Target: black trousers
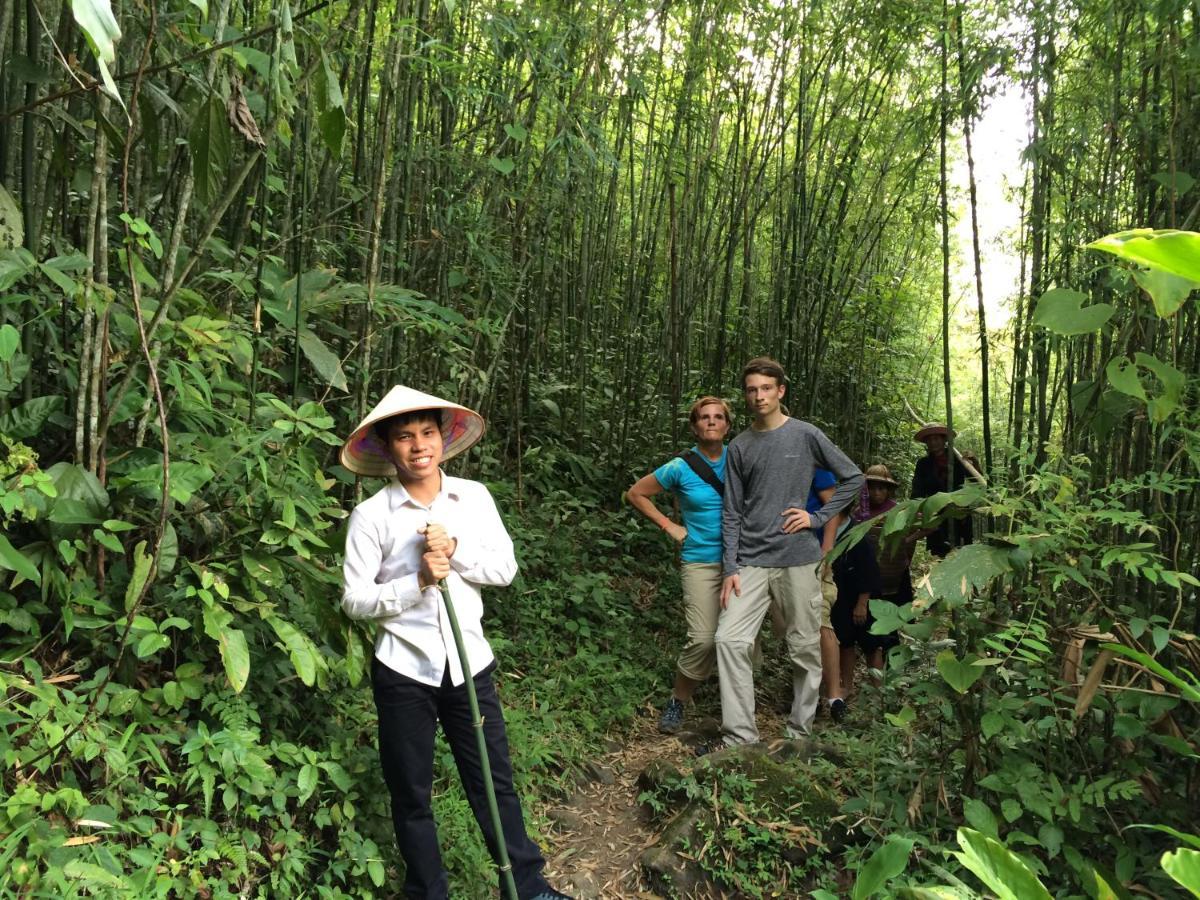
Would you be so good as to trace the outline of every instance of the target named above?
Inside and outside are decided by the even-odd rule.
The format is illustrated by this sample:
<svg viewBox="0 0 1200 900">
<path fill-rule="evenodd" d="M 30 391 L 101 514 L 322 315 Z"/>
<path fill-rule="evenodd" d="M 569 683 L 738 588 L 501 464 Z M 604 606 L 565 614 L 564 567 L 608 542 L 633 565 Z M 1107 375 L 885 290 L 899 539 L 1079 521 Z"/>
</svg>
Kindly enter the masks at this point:
<svg viewBox="0 0 1200 900">
<path fill-rule="evenodd" d="M 494 860 L 497 846 L 485 792 L 480 757 L 465 684 L 453 687 L 448 670 L 441 686 L 434 687 L 403 676 L 374 659 L 372 669 L 374 697 L 379 719 L 379 743 L 383 774 L 391 796 L 392 814 L 398 845 L 406 865 L 404 896 L 426 900 L 447 900 L 449 882 L 442 863 L 431 805 L 435 730 L 439 720 L 451 748 L 465 793 Z M 492 679 L 494 663 L 474 677 L 501 823 L 519 897 L 523 900 L 549 889 L 541 873 L 545 863 L 539 848 L 526 834 L 520 803 L 514 789 L 510 756 L 502 713 Z"/>
</svg>

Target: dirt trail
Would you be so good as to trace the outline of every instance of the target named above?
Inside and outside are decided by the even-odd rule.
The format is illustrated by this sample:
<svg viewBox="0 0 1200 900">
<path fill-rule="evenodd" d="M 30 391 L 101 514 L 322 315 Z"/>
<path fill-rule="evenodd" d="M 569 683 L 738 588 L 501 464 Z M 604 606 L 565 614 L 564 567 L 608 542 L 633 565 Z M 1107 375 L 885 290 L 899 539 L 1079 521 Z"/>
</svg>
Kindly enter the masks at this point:
<svg viewBox="0 0 1200 900">
<path fill-rule="evenodd" d="M 638 776 L 654 759 L 665 759 L 680 765 L 691 764 L 692 751 L 674 737 L 658 734 L 655 717 L 640 716 L 623 747 L 597 758 L 595 770 L 600 779 L 581 786 L 568 802 L 549 813 L 556 826 L 549 837 L 553 846 L 546 869 L 552 883 L 581 900 L 600 898 L 656 898 L 663 896 L 649 889 L 638 862 L 644 850 L 658 840 L 658 829 L 652 826 L 638 804 Z"/>
<path fill-rule="evenodd" d="M 594 774 L 596 779 L 579 787 L 574 796 L 548 813 L 555 825 L 547 836 L 550 846 L 546 871 L 551 883 L 580 900 L 609 900 L 613 898 L 664 898 L 650 886 L 639 862 L 644 851 L 658 842 L 663 822 L 653 824 L 636 799 L 642 791 L 637 778 L 654 760 L 666 761 L 685 771 L 697 761 L 692 749 L 702 735 L 714 736 L 720 728 L 712 716 L 714 703 L 702 703 L 699 709 L 691 707 L 685 729 L 678 737 L 662 735 L 657 730 L 657 713 L 639 717 L 622 746 L 595 759 Z M 760 702 L 758 717 L 765 734 L 782 729 L 783 718 Z"/>
</svg>

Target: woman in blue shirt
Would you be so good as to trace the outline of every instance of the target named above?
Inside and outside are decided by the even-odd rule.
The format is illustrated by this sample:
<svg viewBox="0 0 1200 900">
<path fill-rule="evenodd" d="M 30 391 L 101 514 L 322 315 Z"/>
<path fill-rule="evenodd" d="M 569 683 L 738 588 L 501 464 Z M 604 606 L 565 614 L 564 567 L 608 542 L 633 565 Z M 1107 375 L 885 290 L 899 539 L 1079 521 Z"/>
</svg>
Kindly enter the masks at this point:
<svg viewBox="0 0 1200 900">
<path fill-rule="evenodd" d="M 678 659 L 673 692 L 662 713 L 658 728 L 664 733 L 676 733 L 683 724 L 684 704 L 690 700 L 697 686 L 712 674 L 716 662 L 714 636 L 720 608 L 721 572 L 721 516 L 726 456 L 725 443 L 733 419 L 729 405 L 720 398 L 705 395 L 692 405 L 689 418 L 697 444 L 637 481 L 626 493 L 631 505 L 681 545 L 681 576 L 688 640 Z M 683 523 L 676 523 L 657 508 L 651 498 L 665 491 L 676 494 Z"/>
</svg>

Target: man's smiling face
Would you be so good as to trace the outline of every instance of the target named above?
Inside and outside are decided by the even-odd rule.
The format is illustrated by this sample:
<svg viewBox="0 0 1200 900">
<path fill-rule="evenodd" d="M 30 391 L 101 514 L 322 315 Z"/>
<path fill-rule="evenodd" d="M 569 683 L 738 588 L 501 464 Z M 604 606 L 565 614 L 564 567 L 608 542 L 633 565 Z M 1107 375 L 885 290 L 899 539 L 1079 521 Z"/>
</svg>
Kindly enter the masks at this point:
<svg viewBox="0 0 1200 900">
<path fill-rule="evenodd" d="M 429 478 L 437 478 L 444 451 L 444 444 L 438 416 L 432 413 L 408 422 L 391 424 L 388 429 L 387 452 L 396 467 L 399 479 L 406 485 L 422 482 Z"/>
</svg>

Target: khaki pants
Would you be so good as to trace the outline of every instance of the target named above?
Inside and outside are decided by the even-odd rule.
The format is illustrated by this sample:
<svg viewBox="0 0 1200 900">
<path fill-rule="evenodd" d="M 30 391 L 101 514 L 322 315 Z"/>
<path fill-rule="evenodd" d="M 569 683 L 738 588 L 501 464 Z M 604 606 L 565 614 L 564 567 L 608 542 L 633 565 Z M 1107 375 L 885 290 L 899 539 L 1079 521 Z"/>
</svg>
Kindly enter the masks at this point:
<svg viewBox="0 0 1200 900">
<path fill-rule="evenodd" d="M 712 673 L 716 664 L 714 637 L 720 611 L 720 594 L 722 582 L 721 567 L 720 563 L 684 563 L 681 568 L 681 580 L 687 631 L 687 642 L 677 660 L 678 671 L 683 675 L 697 682 L 705 681 Z"/>
<path fill-rule="evenodd" d="M 740 571 L 741 596 L 731 595 L 718 621 L 715 639 L 722 708 L 722 729 L 728 743 L 747 743 L 759 740 L 755 716 L 752 652 L 756 637 L 772 601 L 779 605 L 784 615 L 788 656 L 793 666 L 793 702 L 788 721 L 789 728 L 804 734 L 809 733 L 815 715 L 822 672 L 820 649 L 820 632 L 823 602 L 818 575 L 818 562 L 808 565 L 778 568 L 744 567 Z"/>
</svg>

